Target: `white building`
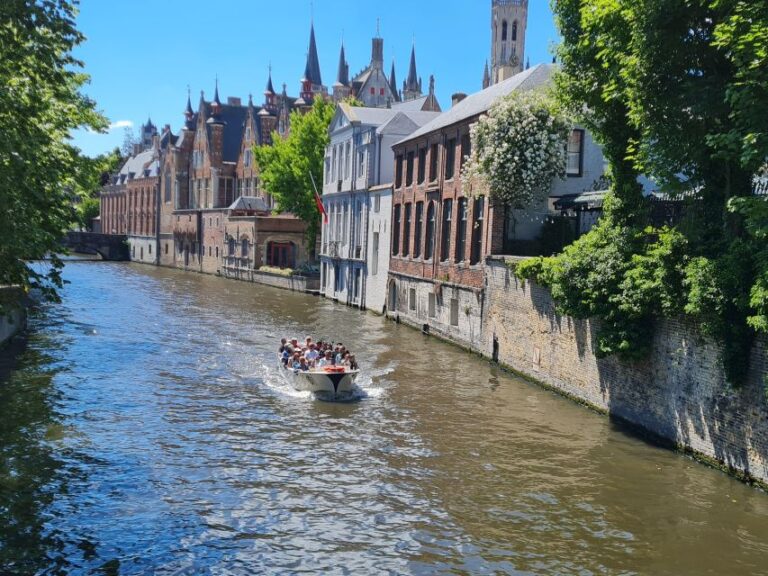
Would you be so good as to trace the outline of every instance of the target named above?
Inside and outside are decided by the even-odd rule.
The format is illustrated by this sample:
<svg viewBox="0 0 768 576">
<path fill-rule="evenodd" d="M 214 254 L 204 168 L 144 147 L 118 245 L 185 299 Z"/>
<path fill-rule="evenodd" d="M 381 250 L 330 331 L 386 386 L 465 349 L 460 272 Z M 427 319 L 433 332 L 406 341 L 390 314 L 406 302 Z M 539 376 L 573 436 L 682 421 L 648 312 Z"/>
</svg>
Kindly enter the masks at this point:
<svg viewBox="0 0 768 576">
<path fill-rule="evenodd" d="M 321 293 L 325 296 L 355 307 L 365 308 L 381 313 L 385 307 L 389 258 L 392 185 L 394 174 L 394 159 L 390 147 L 438 116 L 440 113 L 401 109 L 382 109 L 355 107 L 343 103 L 338 106 L 330 128 L 330 143 L 326 152 L 323 187 L 323 201 L 329 222 L 323 224 L 321 242 Z"/>
</svg>

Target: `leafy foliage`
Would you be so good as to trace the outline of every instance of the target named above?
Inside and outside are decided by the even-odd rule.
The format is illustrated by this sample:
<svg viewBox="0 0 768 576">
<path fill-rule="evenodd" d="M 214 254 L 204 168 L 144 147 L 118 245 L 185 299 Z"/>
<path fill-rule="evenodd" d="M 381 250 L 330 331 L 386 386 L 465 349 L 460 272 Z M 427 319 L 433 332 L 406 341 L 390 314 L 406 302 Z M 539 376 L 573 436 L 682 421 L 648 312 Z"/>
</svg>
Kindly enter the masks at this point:
<svg viewBox="0 0 768 576">
<path fill-rule="evenodd" d="M 312 248 L 319 230 L 320 216 L 315 200 L 312 179 L 319 185 L 322 183 L 324 156 L 329 140 L 328 130 L 334 114 L 335 109 L 333 104 L 321 98 L 317 98 L 310 111 L 304 114 L 294 110 L 291 115 L 289 135 L 284 139 L 274 133 L 272 145 L 255 147 L 254 154 L 265 189 L 275 198 L 278 210 L 293 213 L 307 224 L 307 245 Z"/>
<path fill-rule="evenodd" d="M 107 122 L 95 109 L 95 104 L 79 92 L 88 79 L 79 70 L 83 65 L 72 56 L 72 51 L 84 38 L 75 27 L 76 3 L 66 0 L 6 0 L 0 4 L 0 147 L 0 248 L 0 284 L 17 284 L 28 288 L 39 288 L 45 296 L 56 299 L 56 288 L 61 286 L 60 272 L 62 264 L 55 256 L 48 272 L 42 273 L 26 263 L 55 253 L 65 232 L 77 219 L 72 197 L 89 186 L 79 151 L 69 143 L 70 132 L 76 128 L 86 126 L 96 130 L 105 129 Z"/>
<path fill-rule="evenodd" d="M 568 136 L 569 124 L 548 96 L 539 92 L 511 93 L 497 103 L 471 127 L 472 154 L 462 171 L 462 179 L 466 187 L 471 190 L 473 182 L 482 182 L 489 188 L 491 198 L 509 206 L 523 207 L 547 195 L 554 177 L 565 177 L 565 144 Z"/>
<path fill-rule="evenodd" d="M 768 121 L 763 111 L 768 95 L 768 1 L 738 0 L 554 0 L 554 9 L 564 42 L 557 51 L 563 64 L 557 83 L 560 101 L 589 127 L 604 146 L 614 185 L 601 223 L 558 256 L 522 263 L 515 273 L 549 285 L 561 312 L 581 318 L 598 317 L 597 354 L 617 354 L 628 359 L 642 356 L 650 344 L 656 317 L 688 314 L 704 333 L 723 343 L 723 361 L 729 381 L 737 384 L 745 379 L 749 355 L 756 331 L 768 332 L 768 210 L 764 199 L 750 198 L 753 178 L 768 155 Z M 685 192 L 690 200 L 684 221 L 672 229 L 648 230 L 647 210 L 636 178 L 641 171 L 653 177 L 668 193 Z"/>
</svg>

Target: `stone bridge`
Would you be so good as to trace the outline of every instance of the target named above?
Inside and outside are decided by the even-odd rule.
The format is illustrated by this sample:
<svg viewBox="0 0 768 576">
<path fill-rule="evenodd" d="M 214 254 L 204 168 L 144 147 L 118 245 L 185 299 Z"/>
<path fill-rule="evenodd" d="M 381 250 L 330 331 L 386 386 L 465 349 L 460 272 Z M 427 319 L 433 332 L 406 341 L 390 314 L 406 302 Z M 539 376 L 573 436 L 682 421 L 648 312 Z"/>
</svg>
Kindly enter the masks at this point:
<svg viewBox="0 0 768 576">
<path fill-rule="evenodd" d="M 126 235 L 111 235 L 85 232 L 69 231 L 62 242 L 63 246 L 76 253 L 95 254 L 99 254 L 103 260 L 112 261 L 128 261 L 130 258 Z"/>
</svg>

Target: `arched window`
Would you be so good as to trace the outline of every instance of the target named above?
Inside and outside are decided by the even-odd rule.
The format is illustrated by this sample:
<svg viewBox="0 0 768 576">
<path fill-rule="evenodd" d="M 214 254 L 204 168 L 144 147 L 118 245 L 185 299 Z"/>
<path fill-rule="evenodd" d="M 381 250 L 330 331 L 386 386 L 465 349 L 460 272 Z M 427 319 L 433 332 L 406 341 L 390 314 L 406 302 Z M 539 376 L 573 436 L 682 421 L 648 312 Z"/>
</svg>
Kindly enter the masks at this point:
<svg viewBox="0 0 768 576">
<path fill-rule="evenodd" d="M 518 33 L 518 22 L 514 20 L 512 28 L 512 41 L 515 42 L 517 41 Z"/>
<path fill-rule="evenodd" d="M 506 41 L 507 40 L 508 30 L 508 25 L 506 20 L 505 19 L 502 23 L 502 41 Z"/>
<path fill-rule="evenodd" d="M 235 254 L 235 240 L 234 238 L 230 238 L 228 244 L 228 255 L 230 256 L 234 256 Z"/>
<path fill-rule="evenodd" d="M 242 239 L 241 250 L 241 257 L 244 258 L 248 258 L 249 256 L 249 240 L 247 239 Z"/>
<path fill-rule="evenodd" d="M 432 260 L 434 253 L 435 227 L 435 201 L 429 203 L 427 214 L 427 225 L 425 242 L 426 241 L 424 257 L 427 260 Z"/>
</svg>

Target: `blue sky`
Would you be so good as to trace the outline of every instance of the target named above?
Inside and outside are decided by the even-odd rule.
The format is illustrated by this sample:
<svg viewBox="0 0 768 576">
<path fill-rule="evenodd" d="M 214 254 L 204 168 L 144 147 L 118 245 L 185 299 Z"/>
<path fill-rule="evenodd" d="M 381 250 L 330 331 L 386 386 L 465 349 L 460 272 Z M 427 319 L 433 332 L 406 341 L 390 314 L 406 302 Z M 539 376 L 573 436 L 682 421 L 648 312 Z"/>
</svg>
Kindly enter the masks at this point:
<svg viewBox="0 0 768 576">
<path fill-rule="evenodd" d="M 324 84 L 331 87 L 336 78 L 340 45 L 343 36 L 351 74 L 355 74 L 370 62 L 371 43 L 379 18 L 387 73 L 394 57 L 399 84 L 406 76 L 411 47 L 415 40 L 418 71 L 427 90 L 429 74 L 435 74 L 437 95 L 444 110 L 449 107 L 452 92 L 473 93 L 481 88 L 483 66 L 490 53 L 490 0 L 445 0 L 437 1 L 390 0 L 385 3 L 366 0 L 314 0 L 313 11 L 310 0 L 271 2 L 256 0 L 81 0 L 78 26 L 88 39 L 76 52 L 92 80 L 85 90 L 114 125 L 107 135 L 77 132 L 73 142 L 87 154 L 97 155 L 123 143 L 125 125 L 133 125 L 136 132 L 149 115 L 158 127 L 169 123 L 175 132 L 181 124 L 189 85 L 195 106 L 203 89 L 211 99 L 218 74 L 221 97 L 238 96 L 245 101 L 251 92 L 257 104 L 262 102 L 270 62 L 276 91 L 286 82 L 289 94 L 297 96 L 305 64 L 312 11 Z M 551 61 L 551 50 L 557 36 L 548 0 L 530 0 L 527 51 L 531 64 Z"/>
</svg>

